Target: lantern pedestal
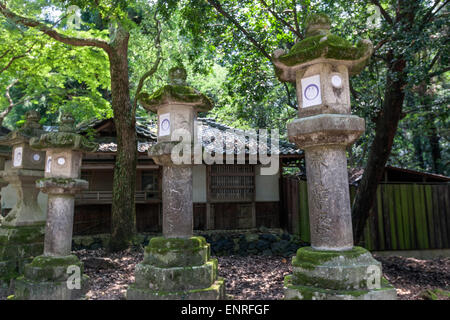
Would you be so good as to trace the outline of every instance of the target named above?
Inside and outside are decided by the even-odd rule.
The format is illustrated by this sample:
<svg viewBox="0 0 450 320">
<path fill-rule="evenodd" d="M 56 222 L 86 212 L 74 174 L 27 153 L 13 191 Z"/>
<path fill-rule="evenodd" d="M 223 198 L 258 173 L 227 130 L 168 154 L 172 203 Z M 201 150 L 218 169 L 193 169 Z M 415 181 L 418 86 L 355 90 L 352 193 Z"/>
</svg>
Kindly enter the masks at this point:
<svg viewBox="0 0 450 320">
<path fill-rule="evenodd" d="M 195 119 L 198 112 L 211 110 L 212 104 L 207 97 L 186 85 L 186 72 L 184 68 L 176 67 L 169 71 L 169 84 L 161 88 L 151 95 L 144 93 L 140 95 L 140 102 L 149 111 L 158 112 L 158 141 L 149 151 L 149 157 L 153 159 L 155 163 L 163 167 L 162 189 L 163 217 L 163 237 L 152 238 L 145 250 L 144 261 L 136 266 L 135 274 L 136 282 L 129 287 L 127 293 L 127 300 L 214 300 L 225 299 L 225 291 L 224 280 L 217 277 L 218 266 L 217 259 L 210 259 L 210 246 L 203 237 L 193 237 L 193 210 L 192 145 Z"/>
<path fill-rule="evenodd" d="M 12 282 L 24 272 L 24 266 L 32 261 L 33 258 L 41 254 L 42 254 L 44 246 L 45 222 L 28 226 L 0 226 L 0 295 L 7 295 L 11 294 Z"/>
<path fill-rule="evenodd" d="M 35 186 L 35 181 L 44 176 L 44 171 L 19 169 L 10 169 L 3 172 L 3 178 L 10 183 L 17 193 L 17 201 L 15 206 L 3 220 L 0 229 L 0 291 L 4 294 L 11 294 L 10 290 L 13 286 L 12 281 L 23 273 L 25 264 L 29 263 L 35 257 L 43 253 L 44 245 L 45 223 L 45 215 L 38 205 L 37 198 L 39 191 Z"/>
<path fill-rule="evenodd" d="M 43 255 L 37 257 L 29 264 L 25 266 L 24 275 L 16 280 L 15 289 L 15 299 L 20 300 L 71 300 L 82 299 L 89 289 L 89 278 L 82 273 L 83 265 L 75 255 L 59 256 L 47 256 Z M 72 271 L 76 268 L 81 272 L 78 274 L 71 274 L 67 271 Z M 72 281 L 71 277 L 79 277 L 79 278 Z"/>
<path fill-rule="evenodd" d="M 340 251 L 330 251 L 316 250 L 310 247 L 303 247 L 298 250 L 296 256 L 292 259 L 293 270 L 293 274 L 285 278 L 284 286 L 285 288 L 285 299 L 318 300 L 391 300 L 396 298 L 396 290 L 385 279 L 381 277 L 381 264 L 373 258 L 369 251 L 360 247 L 354 247 L 350 250 Z"/>
<path fill-rule="evenodd" d="M 177 238 L 156 237 L 151 239 L 149 244 L 145 249 L 143 262 L 136 266 L 135 274 L 136 282 L 129 287 L 127 294 L 127 300 L 220 300 L 225 299 L 225 291 L 224 280 L 217 276 L 217 259 L 210 259 L 210 246 L 203 237 Z"/>
<path fill-rule="evenodd" d="M 44 178 L 37 182 L 38 188 L 48 195 L 48 207 L 47 222 L 45 234 L 45 241 L 44 254 L 35 258 L 31 263 L 25 266 L 24 277 L 17 279 L 15 287 L 15 298 L 19 300 L 72 300 L 82 298 L 89 289 L 88 278 L 83 272 L 83 265 L 76 256 L 70 255 L 72 238 L 74 199 L 75 194 L 87 189 L 88 185 L 87 181 L 69 178 Z"/>
<path fill-rule="evenodd" d="M 364 68 L 373 52 L 372 42 L 365 40 L 359 41 L 356 46 L 345 40 L 329 32 L 331 25 L 329 17 L 323 14 L 313 14 L 306 20 L 306 38 L 294 45 L 289 52 L 279 49 L 274 52 L 273 60 L 278 78 L 282 81 L 296 82 L 297 96 L 299 105 L 298 118 L 288 125 L 288 134 L 289 140 L 305 151 L 306 172 L 307 178 L 311 241 L 311 247 L 300 248 L 293 260 L 293 274 L 285 278 L 285 298 L 310 300 L 325 299 L 396 299 L 396 290 L 382 278 L 381 264 L 373 258 L 368 250 L 353 246 L 353 235 L 346 153 L 346 149 L 358 139 L 365 129 L 365 120 L 351 114 L 349 77 L 360 72 Z"/>
<path fill-rule="evenodd" d="M 98 145 L 89 141 L 84 137 L 74 132 L 74 119 L 70 114 L 66 113 L 61 116 L 61 121 L 58 132 L 51 132 L 30 140 L 31 147 L 40 150 L 46 150 L 46 159 L 45 178 L 36 181 L 36 187 L 44 193 L 48 194 L 47 217 L 43 255 L 37 257 L 29 264 L 25 266 L 25 276 L 16 280 L 15 293 L 15 299 L 22 300 L 70 300 L 83 298 L 88 289 L 88 277 L 83 274 L 83 265 L 76 256 L 71 255 L 75 195 L 87 189 L 89 185 L 87 181 L 79 179 L 81 170 L 82 156 L 83 152 L 92 152 L 96 150 Z"/>
<path fill-rule="evenodd" d="M 23 273 L 25 264 L 29 263 L 33 258 L 43 253 L 44 234 L 46 215 L 40 208 L 37 201 L 39 191 L 36 187 L 35 182 L 44 176 L 44 153 L 30 149 L 29 142 L 32 137 L 39 135 L 42 131 L 39 122 L 39 114 L 33 110 L 26 113 L 26 121 L 23 127 L 4 136 L 0 137 L 0 145 L 11 147 L 12 155 L 12 161 L 5 163 L 4 157 L 1 162 L 2 168 L 0 178 L 2 187 L 9 184 L 16 190 L 17 200 L 15 205 L 5 218 L 0 220 L 0 290 L 2 294 L 12 294 L 11 290 L 14 286 L 14 280 Z"/>
</svg>

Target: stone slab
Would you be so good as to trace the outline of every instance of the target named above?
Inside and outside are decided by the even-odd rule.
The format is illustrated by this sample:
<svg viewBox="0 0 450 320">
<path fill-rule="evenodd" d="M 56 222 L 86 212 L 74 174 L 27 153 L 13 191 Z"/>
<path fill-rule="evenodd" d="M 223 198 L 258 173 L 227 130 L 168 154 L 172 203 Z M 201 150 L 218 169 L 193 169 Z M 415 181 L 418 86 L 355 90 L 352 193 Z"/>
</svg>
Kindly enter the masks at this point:
<svg viewBox="0 0 450 320">
<path fill-rule="evenodd" d="M 35 181 L 44 176 L 44 172 L 39 170 L 9 169 L 1 173 L 5 181 L 6 181 L 16 190 L 17 198 L 16 204 L 2 221 L 2 226 L 30 226 L 45 222 L 46 217 L 46 213 L 42 211 L 38 204 L 37 199 L 39 191 L 35 186 Z"/>
<path fill-rule="evenodd" d="M 155 237 L 150 240 L 149 245 L 145 248 L 144 255 L 144 259 L 143 263 L 152 265 L 158 267 L 163 267 L 167 268 L 174 267 L 200 266 L 204 264 L 209 260 L 210 254 L 210 246 L 203 237 L 196 236 L 187 239 L 173 238 Z"/>
<path fill-rule="evenodd" d="M 381 283 L 382 268 L 381 263 L 374 259 L 368 250 L 360 247 L 354 247 L 352 250 L 339 252 L 331 251 L 318 251 L 309 247 L 299 248 L 292 262 L 293 268 L 292 283 L 300 285 L 339 290 L 363 290 L 372 285 L 374 279 Z"/>
<path fill-rule="evenodd" d="M 213 259 L 201 266 L 178 267 L 168 268 L 159 268 L 154 266 L 143 264 L 137 264 L 135 272 L 135 282 L 137 288 L 146 289 L 150 289 L 156 291 L 183 291 L 192 290 L 210 287 L 214 282 L 216 278 L 217 268 L 217 259 Z"/>
<path fill-rule="evenodd" d="M 38 281 L 66 281 L 70 274 L 66 273 L 69 266 L 76 266 L 80 268 L 81 274 L 83 271 L 83 265 L 78 258 L 74 255 L 70 255 L 63 257 L 59 257 L 39 256 L 34 259 L 31 263 L 26 265 L 24 272 L 25 277 L 29 280 Z"/>
<path fill-rule="evenodd" d="M 291 278 L 288 276 L 285 281 L 284 291 L 286 300 L 396 300 L 397 295 L 394 287 L 387 285 L 381 286 L 381 289 L 365 290 L 338 290 L 324 289 L 308 286 L 294 285 L 290 282 Z"/>
<path fill-rule="evenodd" d="M 154 291 L 147 289 L 140 289 L 135 286 L 135 284 L 131 284 L 127 292 L 127 300 L 226 300 L 224 279 L 219 278 L 219 279 L 215 281 L 213 285 L 207 288 L 195 290 L 182 291 L 176 292 L 162 292 Z"/>
<path fill-rule="evenodd" d="M 9 283 L 23 273 L 26 264 L 32 261 L 33 258 L 43 253 L 44 247 L 44 232 L 45 228 L 43 224 L 39 224 L 34 226 L 16 226 L 18 227 L 4 226 L 0 227 L 0 280 L 2 280 L 4 284 Z"/>
<path fill-rule="evenodd" d="M 340 145 L 347 146 L 355 142 L 365 130 L 365 121 L 364 119 L 354 115 L 330 114 L 323 114 L 304 118 L 298 118 L 287 125 L 289 140 L 294 143 L 300 148 L 305 149 L 312 146 L 329 145 Z"/>
<path fill-rule="evenodd" d="M 81 284 L 81 289 L 68 289 L 66 281 L 33 281 L 22 277 L 16 280 L 15 287 L 15 292 L 14 299 L 18 300 L 82 300 L 89 289 L 89 279 L 86 275 L 82 275 Z"/>
</svg>

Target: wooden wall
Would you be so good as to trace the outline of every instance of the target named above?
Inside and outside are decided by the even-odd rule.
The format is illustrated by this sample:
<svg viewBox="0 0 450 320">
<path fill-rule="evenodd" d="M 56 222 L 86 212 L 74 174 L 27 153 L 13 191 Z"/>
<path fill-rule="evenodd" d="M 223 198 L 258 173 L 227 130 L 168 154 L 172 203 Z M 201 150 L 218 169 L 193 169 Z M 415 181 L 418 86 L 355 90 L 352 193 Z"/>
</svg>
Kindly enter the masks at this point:
<svg viewBox="0 0 450 320">
<path fill-rule="evenodd" d="M 368 250 L 409 250 L 450 248 L 450 184 L 398 183 L 384 183 L 379 185 L 377 192 L 377 200 L 374 207 L 371 211 L 366 225 L 363 244 Z M 291 229 L 296 230 L 302 240 L 308 242 L 310 241 L 309 219 L 307 189 L 307 183 L 294 178 L 285 177 L 282 182 L 283 188 L 283 207 L 291 222 Z M 356 191 L 356 187 L 350 187 L 351 202 L 353 201 Z M 299 212 L 296 218 L 294 212 Z"/>
<path fill-rule="evenodd" d="M 105 204 L 101 205 L 92 204 L 88 205 L 76 205 L 74 219 L 74 235 L 110 233 L 111 213 L 111 204 Z M 223 230 L 251 228 L 252 218 L 252 203 L 217 203 L 212 205 L 215 225 L 213 229 Z M 136 204 L 136 226 L 138 232 L 161 232 L 162 228 L 162 209 L 160 203 L 153 203 L 149 204 Z M 270 228 L 276 228 L 280 227 L 280 213 L 279 202 L 256 202 L 256 227 L 264 226 Z M 206 230 L 206 203 L 193 203 L 193 218 L 194 230 Z"/>
<path fill-rule="evenodd" d="M 450 248 L 450 185 L 426 184 L 381 184 L 377 191 L 377 201 L 370 215 L 365 231 L 364 239 L 365 247 L 371 250 L 401 250 Z"/>
<path fill-rule="evenodd" d="M 193 214 L 194 215 L 193 220 L 193 226 L 194 230 L 206 230 L 206 203 L 194 203 Z"/>
<path fill-rule="evenodd" d="M 111 229 L 111 204 L 103 204 L 101 205 L 83 205 L 75 206 L 74 219 L 73 234 L 76 235 L 99 234 L 104 233 L 110 233 Z"/>
</svg>

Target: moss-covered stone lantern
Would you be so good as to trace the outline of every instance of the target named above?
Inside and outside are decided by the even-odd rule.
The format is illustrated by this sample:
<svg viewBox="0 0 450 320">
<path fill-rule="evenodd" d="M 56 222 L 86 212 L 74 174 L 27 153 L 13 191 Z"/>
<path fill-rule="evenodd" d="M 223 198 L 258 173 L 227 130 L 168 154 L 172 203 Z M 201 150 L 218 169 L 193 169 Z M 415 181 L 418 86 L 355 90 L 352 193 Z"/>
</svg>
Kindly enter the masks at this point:
<svg viewBox="0 0 450 320">
<path fill-rule="evenodd" d="M 23 271 L 24 265 L 43 252 L 44 232 L 46 214 L 39 206 L 37 200 L 39 191 L 36 187 L 35 182 L 44 176 L 44 163 L 45 153 L 31 149 L 28 142 L 32 137 L 40 135 L 43 131 L 39 123 L 40 117 L 36 111 L 28 111 L 26 115 L 26 119 L 23 127 L 4 136 L 0 137 L 0 144 L 3 149 L 9 149 L 12 153 L 11 160 L 5 161 L 10 157 L 2 156 L 3 169 L 0 173 L 3 185 L 9 184 L 16 190 L 17 200 L 15 205 L 5 218 L 1 219 L 0 230 L 0 291 L 8 292 L 13 279 L 19 276 Z"/>
<path fill-rule="evenodd" d="M 145 250 L 144 261 L 136 266 L 135 275 L 137 281 L 128 288 L 127 299 L 157 300 L 162 299 L 170 300 L 181 299 L 225 299 L 224 280 L 217 277 L 217 260 L 210 258 L 210 246 L 203 237 L 193 237 L 193 210 L 192 163 L 178 163 L 172 156 L 173 149 L 181 143 L 192 151 L 192 145 L 195 120 L 198 112 L 207 111 L 212 108 L 212 104 L 208 98 L 186 84 L 186 70 L 181 67 L 175 67 L 169 71 L 169 84 L 161 88 L 151 95 L 144 93 L 139 97 L 141 103 L 147 110 L 158 113 L 158 141 L 149 151 L 149 155 L 155 162 L 163 167 L 162 195 L 163 209 L 163 237 L 152 238 Z"/>
<path fill-rule="evenodd" d="M 396 295 L 395 289 L 385 283 L 381 276 L 381 264 L 373 258 L 369 252 L 363 248 L 353 246 L 353 238 L 347 167 L 346 150 L 365 130 L 365 120 L 351 114 L 349 76 L 360 72 L 366 65 L 374 49 L 370 41 L 360 40 L 355 47 L 346 40 L 330 33 L 331 22 L 328 16 L 321 14 L 314 14 L 309 17 L 306 28 L 306 38 L 294 45 L 290 51 L 275 50 L 273 60 L 277 76 L 282 81 L 296 83 L 298 103 L 298 118 L 288 124 L 288 135 L 290 140 L 305 151 L 311 238 L 311 247 L 300 248 L 293 260 L 293 275 L 286 277 L 285 284 L 285 294 L 287 299 L 394 299 Z"/>
<path fill-rule="evenodd" d="M 37 187 L 43 192 L 48 194 L 48 208 L 43 255 L 37 257 L 29 264 L 25 266 L 25 276 L 16 281 L 15 295 L 17 299 L 67 300 L 76 299 L 82 297 L 88 288 L 87 276 L 82 273 L 82 264 L 77 257 L 71 254 L 75 194 L 88 189 L 88 182 L 79 178 L 83 152 L 94 152 L 98 146 L 84 137 L 74 132 L 74 119 L 70 114 L 64 113 L 61 117 L 61 122 L 58 132 L 50 132 L 30 140 L 30 145 L 33 149 L 46 150 L 45 166 L 45 177 L 36 182 Z"/>
</svg>

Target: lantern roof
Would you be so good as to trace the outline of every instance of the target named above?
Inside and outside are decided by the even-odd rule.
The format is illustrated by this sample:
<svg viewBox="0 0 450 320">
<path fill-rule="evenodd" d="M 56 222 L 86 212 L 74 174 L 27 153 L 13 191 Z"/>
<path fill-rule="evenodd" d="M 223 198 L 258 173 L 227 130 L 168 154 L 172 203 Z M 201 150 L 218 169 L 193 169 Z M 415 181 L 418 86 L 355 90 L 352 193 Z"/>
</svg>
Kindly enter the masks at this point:
<svg viewBox="0 0 450 320">
<path fill-rule="evenodd" d="M 59 128 L 57 132 L 50 132 L 43 134 L 39 137 L 33 137 L 30 141 L 30 146 L 34 149 L 63 149 L 84 152 L 92 152 L 96 151 L 98 144 L 75 132 L 74 119 L 70 113 L 63 113 L 61 116 Z"/>
<path fill-rule="evenodd" d="M 298 42 L 287 52 L 282 49 L 277 49 L 273 55 L 273 60 L 278 78 L 284 82 L 295 82 L 296 78 L 296 71 L 318 63 L 330 63 L 336 65 L 346 65 L 351 75 L 361 72 L 368 62 L 373 51 L 373 44 L 368 40 L 359 40 L 354 47 L 352 43 L 341 37 L 330 33 L 331 21 L 327 15 L 323 14 L 313 14 L 307 19 L 306 34 L 306 38 Z"/>
<path fill-rule="evenodd" d="M 211 110 L 213 107 L 213 103 L 209 98 L 193 88 L 187 85 L 186 81 L 187 75 L 186 71 L 183 67 L 179 66 L 169 70 L 169 83 L 151 94 L 144 92 L 138 95 L 138 99 L 145 109 L 156 113 L 158 108 L 164 105 L 173 104 L 180 104 L 194 107 L 197 112 L 205 112 Z"/>
</svg>

